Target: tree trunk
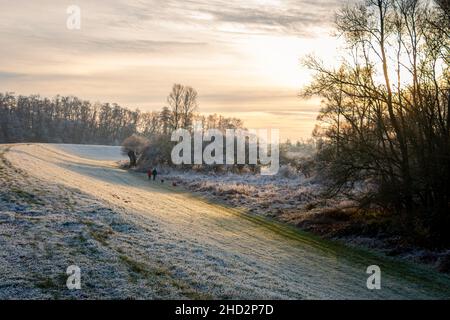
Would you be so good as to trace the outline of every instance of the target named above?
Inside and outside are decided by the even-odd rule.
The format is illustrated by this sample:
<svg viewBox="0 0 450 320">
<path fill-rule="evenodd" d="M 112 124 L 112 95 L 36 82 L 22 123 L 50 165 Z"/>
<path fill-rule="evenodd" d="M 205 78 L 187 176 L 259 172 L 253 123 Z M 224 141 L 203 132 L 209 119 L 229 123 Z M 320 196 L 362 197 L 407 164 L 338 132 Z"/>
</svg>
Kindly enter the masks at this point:
<svg viewBox="0 0 450 320">
<path fill-rule="evenodd" d="M 135 167 L 136 165 L 136 161 L 137 161 L 135 152 L 134 151 L 130 151 L 128 152 L 128 156 L 130 159 L 130 167 Z"/>
</svg>

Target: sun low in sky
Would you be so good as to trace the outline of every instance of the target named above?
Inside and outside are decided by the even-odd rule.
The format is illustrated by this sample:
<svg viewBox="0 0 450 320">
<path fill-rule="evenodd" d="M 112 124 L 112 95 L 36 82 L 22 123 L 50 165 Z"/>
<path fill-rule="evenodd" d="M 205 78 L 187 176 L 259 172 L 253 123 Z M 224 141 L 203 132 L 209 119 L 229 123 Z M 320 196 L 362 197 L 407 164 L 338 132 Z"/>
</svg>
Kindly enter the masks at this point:
<svg viewBox="0 0 450 320">
<path fill-rule="evenodd" d="M 334 13 L 343 2 L 336 0 L 291 0 L 238 1 L 133 0 L 85 0 L 59 1 L 0 0 L 0 34 L 2 41 L 0 48 L 0 92 L 11 91 L 17 94 L 38 94 L 51 97 L 57 94 L 72 95 L 93 101 L 116 102 L 122 106 L 144 110 L 160 110 L 166 103 L 166 97 L 173 83 L 180 83 L 194 87 L 199 93 L 199 106 L 202 113 L 215 113 L 242 118 L 248 128 L 279 128 L 283 139 L 289 138 L 293 140 L 310 136 L 320 105 L 319 101 L 306 101 L 297 97 L 301 87 L 310 80 L 310 75 L 299 63 L 301 56 L 311 53 L 331 62 L 336 54 L 336 41 L 331 36 Z M 81 20 L 80 29 L 67 29 L 68 9 L 71 5 L 79 6 Z"/>
</svg>

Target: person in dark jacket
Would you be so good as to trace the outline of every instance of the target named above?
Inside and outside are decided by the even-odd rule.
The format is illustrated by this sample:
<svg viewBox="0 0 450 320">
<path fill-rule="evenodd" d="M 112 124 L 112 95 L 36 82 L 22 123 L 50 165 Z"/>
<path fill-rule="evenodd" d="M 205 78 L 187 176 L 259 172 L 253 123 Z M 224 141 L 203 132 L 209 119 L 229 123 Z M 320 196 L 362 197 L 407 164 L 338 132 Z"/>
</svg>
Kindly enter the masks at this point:
<svg viewBox="0 0 450 320">
<path fill-rule="evenodd" d="M 155 167 L 152 172 L 153 178 L 153 180 L 155 180 L 157 175 L 157 171 Z"/>
<path fill-rule="evenodd" d="M 149 168 L 147 172 L 148 178 L 148 180 L 151 180 L 152 174 L 152 170 L 150 169 Z"/>
</svg>

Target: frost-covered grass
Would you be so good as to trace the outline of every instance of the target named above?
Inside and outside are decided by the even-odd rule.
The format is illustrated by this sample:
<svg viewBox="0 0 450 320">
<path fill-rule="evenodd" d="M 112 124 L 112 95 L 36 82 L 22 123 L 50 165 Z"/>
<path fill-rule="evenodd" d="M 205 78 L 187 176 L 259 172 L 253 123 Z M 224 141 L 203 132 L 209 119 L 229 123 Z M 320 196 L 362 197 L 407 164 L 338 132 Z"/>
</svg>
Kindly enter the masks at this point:
<svg viewBox="0 0 450 320">
<path fill-rule="evenodd" d="M 322 185 L 319 179 L 314 176 L 307 178 L 290 166 L 282 166 L 276 176 L 264 176 L 257 174 L 213 173 L 173 170 L 167 170 L 164 177 L 189 190 L 200 194 L 209 198 L 223 202 L 233 207 L 244 209 L 252 214 L 271 217 L 324 237 L 344 242 L 351 246 L 369 248 L 391 256 L 397 256 L 407 260 L 431 265 L 441 272 L 450 272 L 450 250 L 435 250 L 422 248 L 406 243 L 396 232 L 389 217 L 380 213 L 358 210 L 356 203 L 344 197 L 338 197 L 331 199 L 325 199 L 321 193 Z"/>
<path fill-rule="evenodd" d="M 170 171 L 164 176 L 178 184 L 185 186 L 190 190 L 217 197 L 219 199 L 226 201 L 230 204 L 237 207 L 243 207 L 254 213 L 267 216 L 279 216 L 292 210 L 296 210 L 315 201 L 319 201 L 320 184 L 314 178 L 308 179 L 299 174 L 284 174 L 284 169 L 282 166 L 278 175 L 270 176 L 264 176 L 257 174 L 236 174 L 232 173 L 218 174 L 209 174 L 184 171 Z"/>
<path fill-rule="evenodd" d="M 59 150 L 76 155 L 80 157 L 91 159 L 100 160 L 118 161 L 128 159 L 126 156 L 122 155 L 120 151 L 121 147 L 119 146 L 88 145 L 66 144 L 48 144 L 58 148 Z"/>
<path fill-rule="evenodd" d="M 3 153 L 0 168 L 0 244 L 3 249 L 0 254 L 0 298 L 117 298 L 121 299 L 134 298 L 305 299 L 368 298 L 449 298 L 450 279 L 437 273 L 366 252 L 355 250 L 311 236 L 264 218 L 246 214 L 239 210 L 206 201 L 167 183 L 151 182 L 142 174 L 120 170 L 114 162 L 93 159 L 95 151 L 88 157 L 80 157 L 78 152 L 68 153 L 56 146 L 26 145 L 0 146 Z M 385 286 L 379 291 L 366 290 L 366 269 L 369 264 L 381 264 Z M 81 291 L 69 291 L 64 285 L 66 267 L 74 264 L 81 267 L 82 287 Z M 249 194 L 268 192 L 254 179 L 251 187 L 242 189 Z M 284 183 L 289 186 L 299 182 L 285 178 Z M 274 183 L 277 178 L 266 177 L 266 184 Z M 237 190 L 234 186 L 227 190 Z"/>
<path fill-rule="evenodd" d="M 146 252 L 149 226 L 138 222 L 130 216 L 124 215 L 107 207 L 101 202 L 76 189 L 69 188 L 39 180 L 14 166 L 6 159 L 4 154 L 8 148 L 0 146 L 0 299 L 115 299 L 208 298 L 209 294 L 198 292 L 182 280 L 173 278 L 172 272 Z M 69 290 L 66 285 L 67 277 L 66 270 L 69 265 L 78 265 L 81 269 L 82 290 Z"/>
</svg>

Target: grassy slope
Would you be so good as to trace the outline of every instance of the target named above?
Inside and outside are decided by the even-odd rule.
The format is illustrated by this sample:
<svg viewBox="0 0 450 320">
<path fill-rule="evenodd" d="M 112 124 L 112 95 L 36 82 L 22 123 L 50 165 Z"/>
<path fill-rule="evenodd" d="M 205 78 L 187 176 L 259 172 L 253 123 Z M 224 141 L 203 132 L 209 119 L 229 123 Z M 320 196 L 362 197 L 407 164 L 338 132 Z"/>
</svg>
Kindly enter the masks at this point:
<svg viewBox="0 0 450 320">
<path fill-rule="evenodd" d="M 372 251 L 366 248 L 361 247 L 357 248 L 347 246 L 341 242 L 324 239 L 307 231 L 303 231 L 290 224 L 284 223 L 262 215 L 254 215 L 242 209 L 237 209 L 232 207 L 221 201 L 216 200 L 190 192 L 186 188 L 179 187 L 176 189 L 167 185 L 156 184 L 150 186 L 153 188 L 160 188 L 170 192 L 180 193 L 187 197 L 201 201 L 210 205 L 216 210 L 222 210 L 233 213 L 240 219 L 244 219 L 253 223 L 270 232 L 276 233 L 301 245 L 307 245 L 327 253 L 337 254 L 344 257 L 350 262 L 363 267 L 374 264 L 379 265 L 383 272 L 389 273 L 391 276 L 404 278 L 404 279 L 418 283 L 426 290 L 447 291 L 447 298 L 450 299 L 450 276 L 436 272 L 427 266 L 419 265 L 393 257 L 389 257 L 381 253 Z M 141 179 L 145 179 L 144 175 L 130 171 L 130 173 Z"/>
</svg>

